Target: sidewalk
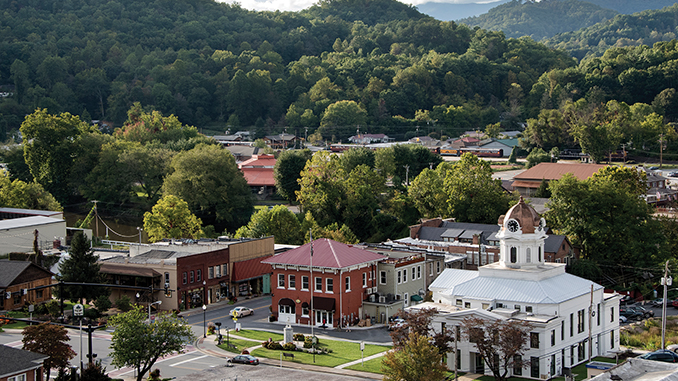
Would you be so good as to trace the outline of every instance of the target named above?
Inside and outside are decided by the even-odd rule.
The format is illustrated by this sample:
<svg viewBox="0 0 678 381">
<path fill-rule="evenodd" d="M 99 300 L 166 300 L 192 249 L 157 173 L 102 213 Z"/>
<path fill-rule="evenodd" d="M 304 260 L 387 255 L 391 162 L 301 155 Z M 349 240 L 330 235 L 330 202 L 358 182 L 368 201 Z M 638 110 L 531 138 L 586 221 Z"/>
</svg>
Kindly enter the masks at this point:
<svg viewBox="0 0 678 381">
<path fill-rule="evenodd" d="M 333 368 L 307 364 L 302 364 L 294 362 L 277 360 L 264 358 L 259 358 L 260 364 L 271 366 L 288 368 L 305 370 L 324 373 L 334 374 L 363 379 L 381 380 L 384 375 L 365 372 L 356 371 L 337 367 Z M 223 350 L 217 347 L 214 334 L 206 338 L 200 337 L 194 344 L 199 351 L 208 355 L 226 359 L 231 357 L 235 354 Z M 237 335 L 230 335 L 233 337 L 237 337 Z M 343 364 L 347 366 L 352 364 Z M 254 348 L 260 346 L 254 346 Z M 375 355 L 374 357 L 379 357 Z"/>
</svg>

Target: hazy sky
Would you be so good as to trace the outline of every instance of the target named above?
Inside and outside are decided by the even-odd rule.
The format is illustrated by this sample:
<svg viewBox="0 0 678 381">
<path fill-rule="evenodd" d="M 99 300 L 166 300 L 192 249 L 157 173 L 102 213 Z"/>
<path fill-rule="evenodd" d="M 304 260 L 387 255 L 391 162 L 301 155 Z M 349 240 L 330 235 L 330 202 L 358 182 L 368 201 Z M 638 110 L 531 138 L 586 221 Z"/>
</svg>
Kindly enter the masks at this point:
<svg viewBox="0 0 678 381">
<path fill-rule="evenodd" d="M 237 0 L 243 8 L 251 10 L 269 10 L 296 11 L 310 7 L 318 1 L 316 0 Z M 447 0 L 438 2 L 453 3 L 478 3 L 491 2 L 494 0 Z M 433 0 L 410 0 L 401 2 L 414 5 L 432 1 Z M 217 0 L 219 1 L 229 3 L 233 3 L 237 1 L 233 0 Z"/>
</svg>

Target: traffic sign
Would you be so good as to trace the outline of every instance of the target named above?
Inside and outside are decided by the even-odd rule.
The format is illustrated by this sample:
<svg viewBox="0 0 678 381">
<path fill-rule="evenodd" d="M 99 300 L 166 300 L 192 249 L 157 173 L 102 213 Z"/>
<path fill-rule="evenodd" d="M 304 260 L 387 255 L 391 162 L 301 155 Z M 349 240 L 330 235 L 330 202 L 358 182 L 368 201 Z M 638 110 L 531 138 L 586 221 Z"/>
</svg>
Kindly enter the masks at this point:
<svg viewBox="0 0 678 381">
<path fill-rule="evenodd" d="M 84 314 L 84 308 L 82 304 L 77 304 L 73 306 L 73 315 L 76 316 L 83 316 Z"/>
</svg>

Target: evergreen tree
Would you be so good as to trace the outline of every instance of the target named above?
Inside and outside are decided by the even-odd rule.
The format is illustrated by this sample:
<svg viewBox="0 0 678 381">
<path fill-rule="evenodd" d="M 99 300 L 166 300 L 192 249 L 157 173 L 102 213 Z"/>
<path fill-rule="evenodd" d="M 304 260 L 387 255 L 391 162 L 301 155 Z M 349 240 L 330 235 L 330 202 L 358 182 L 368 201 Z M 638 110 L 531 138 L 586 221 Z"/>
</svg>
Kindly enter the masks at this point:
<svg viewBox="0 0 678 381">
<path fill-rule="evenodd" d="M 85 236 L 83 232 L 76 232 L 71 241 L 71 247 L 69 251 L 69 258 L 59 265 L 59 270 L 60 274 L 56 280 L 67 282 L 98 283 L 106 282 L 100 272 L 100 266 L 97 262 L 99 257 L 94 254 L 90 246 L 90 240 Z M 79 300 L 84 302 L 88 301 L 95 300 L 102 295 L 108 296 L 110 292 L 108 288 L 102 287 L 80 286 L 64 286 L 64 298 L 74 301 Z"/>
</svg>

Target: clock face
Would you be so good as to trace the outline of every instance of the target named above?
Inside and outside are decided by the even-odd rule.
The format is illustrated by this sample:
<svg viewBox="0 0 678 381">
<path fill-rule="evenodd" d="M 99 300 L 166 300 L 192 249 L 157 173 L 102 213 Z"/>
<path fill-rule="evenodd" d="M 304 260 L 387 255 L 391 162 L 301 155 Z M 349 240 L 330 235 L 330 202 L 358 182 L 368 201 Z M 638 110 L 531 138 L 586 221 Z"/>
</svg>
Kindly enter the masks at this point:
<svg viewBox="0 0 678 381">
<path fill-rule="evenodd" d="M 511 232 L 517 232 L 519 229 L 519 224 L 516 220 L 512 219 L 508 221 L 507 226 L 508 230 Z"/>
</svg>

